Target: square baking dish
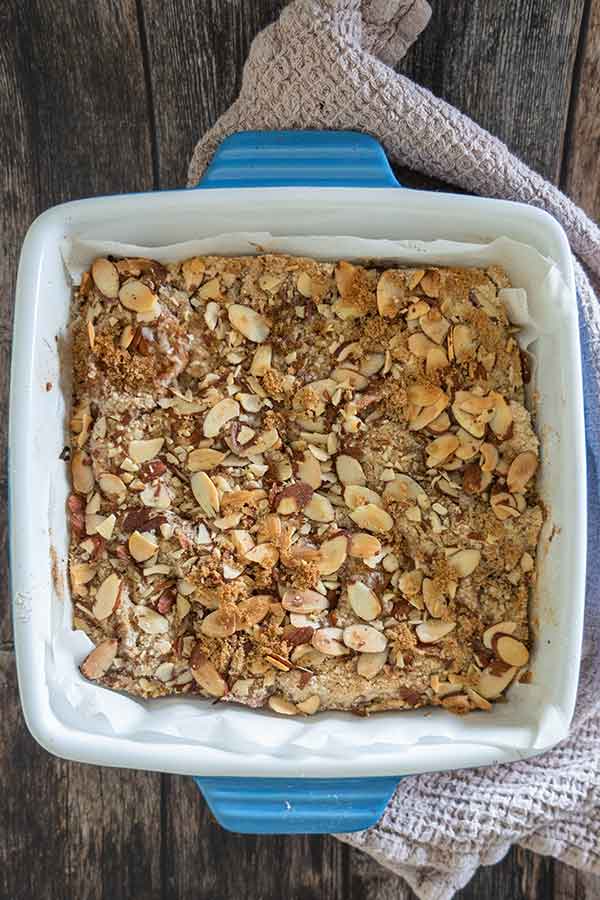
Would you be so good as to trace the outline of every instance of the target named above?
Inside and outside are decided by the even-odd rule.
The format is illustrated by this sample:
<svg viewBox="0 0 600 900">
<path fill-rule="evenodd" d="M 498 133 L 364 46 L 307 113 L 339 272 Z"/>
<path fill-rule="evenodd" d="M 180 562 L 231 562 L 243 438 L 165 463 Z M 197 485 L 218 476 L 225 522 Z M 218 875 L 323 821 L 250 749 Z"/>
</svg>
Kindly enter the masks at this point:
<svg viewBox="0 0 600 900">
<path fill-rule="evenodd" d="M 347 132 L 266 133 L 238 134 L 223 144 L 199 187 L 208 189 L 105 197 L 66 203 L 45 212 L 33 223 L 23 244 L 17 284 L 12 365 L 9 450 L 11 568 L 15 639 L 21 697 L 27 724 L 34 737 L 49 751 L 66 758 L 86 762 L 202 776 L 201 785 L 221 822 L 239 831 L 343 831 L 373 823 L 401 775 L 510 761 L 545 750 L 566 735 L 575 704 L 582 632 L 586 553 L 585 438 L 577 309 L 571 253 L 563 230 L 552 217 L 533 207 L 505 201 L 399 189 L 381 148 L 372 138 Z M 244 754 L 153 733 L 130 738 L 95 720 L 80 723 L 64 701 L 69 687 L 53 681 L 52 625 L 69 601 L 65 573 L 68 548 L 65 503 L 69 490 L 66 465 L 58 457 L 67 440 L 68 380 L 59 352 L 68 321 L 71 288 L 61 254 L 61 244 L 70 235 L 156 246 L 235 231 L 268 231 L 275 235 L 348 234 L 368 238 L 415 239 L 486 243 L 502 235 L 529 244 L 556 263 L 565 285 L 559 328 L 539 337 L 531 351 L 536 359 L 537 424 L 544 448 L 540 491 L 550 513 L 538 559 L 539 579 L 532 608 L 538 634 L 532 660 L 533 684 L 512 686 L 509 703 L 494 705 L 493 712 L 452 719 L 449 739 L 436 738 L 436 724 L 450 713 L 438 709 L 380 714 L 390 735 L 385 750 L 348 758 L 323 751 L 328 728 L 343 713 L 322 713 L 309 723 L 315 738 L 312 749 L 289 755 L 250 748 Z M 254 721 L 267 728 L 271 713 L 253 712 Z M 363 743 L 370 720 L 355 719 Z M 232 704 L 224 715 L 236 717 L 244 714 Z M 73 664 L 73 680 L 82 677 Z"/>
</svg>

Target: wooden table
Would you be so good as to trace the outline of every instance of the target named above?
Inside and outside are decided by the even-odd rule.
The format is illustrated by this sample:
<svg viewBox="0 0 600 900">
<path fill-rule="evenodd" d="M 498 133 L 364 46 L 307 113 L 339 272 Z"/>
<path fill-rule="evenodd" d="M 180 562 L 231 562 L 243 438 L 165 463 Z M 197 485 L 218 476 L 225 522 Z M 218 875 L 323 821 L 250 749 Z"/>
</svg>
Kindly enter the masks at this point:
<svg viewBox="0 0 600 900">
<path fill-rule="evenodd" d="M 251 38 L 274 18 L 286 0 L 4 0 L 0 5 L 0 298 L 0 396 L 6 424 L 13 290 L 20 243 L 31 220 L 49 205 L 84 196 L 182 186 L 193 142 L 235 98 Z M 49 757 L 29 736 L 19 708 L 9 615 L 5 511 L 0 519 L 2 597 L 6 600 L 0 611 L 0 900 L 282 900 L 407 900 L 413 893 L 400 881 L 363 855 L 327 837 L 240 837 L 216 827 L 190 778 L 95 768 Z M 449 100 L 500 136 L 528 162 L 566 190 L 597 219 L 600 215 L 600 0 L 433 0 L 433 22 L 401 65 L 401 70 Z M 523 850 L 513 850 L 497 867 L 483 869 L 459 896 L 464 900 L 591 900 L 600 896 L 600 880 Z M 5 453 L 6 427 L 0 435 L 2 460 Z"/>
</svg>

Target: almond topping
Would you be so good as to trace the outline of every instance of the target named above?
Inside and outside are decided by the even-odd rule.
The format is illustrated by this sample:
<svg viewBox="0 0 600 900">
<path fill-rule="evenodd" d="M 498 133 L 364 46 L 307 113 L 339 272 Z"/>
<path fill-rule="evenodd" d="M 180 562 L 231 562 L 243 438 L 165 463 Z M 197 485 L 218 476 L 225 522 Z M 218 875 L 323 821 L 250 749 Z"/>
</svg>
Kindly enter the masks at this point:
<svg viewBox="0 0 600 900">
<path fill-rule="evenodd" d="M 347 591 L 349 604 L 356 615 L 366 621 L 371 621 L 379 616 L 382 610 L 381 604 L 376 594 L 366 585 L 360 581 L 356 581 L 349 585 Z"/>
<path fill-rule="evenodd" d="M 438 387 L 432 384 L 414 384 L 408 387 L 407 394 L 409 402 L 417 406 L 424 407 L 430 406 L 445 398 L 444 392 Z"/>
<path fill-rule="evenodd" d="M 322 478 L 321 467 L 311 452 L 307 450 L 304 454 L 303 460 L 298 465 L 298 474 L 301 480 L 310 485 L 315 491 L 321 486 Z"/>
<path fill-rule="evenodd" d="M 141 630 L 150 635 L 165 634 L 169 631 L 169 622 L 164 616 L 150 607 L 138 606 L 136 609 L 138 620 L 138 624 Z"/>
<path fill-rule="evenodd" d="M 340 481 L 345 485 L 366 485 L 366 478 L 362 466 L 355 458 L 347 455 L 342 454 L 336 457 L 336 470 Z"/>
<path fill-rule="evenodd" d="M 441 314 L 438 309 L 432 309 L 425 315 L 420 318 L 419 323 L 422 330 L 428 338 L 438 344 L 443 344 L 451 324 Z"/>
<path fill-rule="evenodd" d="M 333 370 L 332 375 L 333 380 L 345 387 L 349 387 L 355 390 L 360 391 L 367 387 L 369 382 L 367 378 L 359 372 L 354 369 L 339 367 Z"/>
<path fill-rule="evenodd" d="M 237 606 L 237 611 L 242 620 L 243 627 L 249 627 L 257 624 L 262 621 L 269 612 L 273 597 L 270 595 L 255 595 L 242 600 Z"/>
<path fill-rule="evenodd" d="M 121 579 L 113 572 L 103 581 L 96 592 L 95 599 L 92 610 L 94 616 L 99 620 L 103 620 L 109 617 L 113 612 L 117 604 L 121 588 Z"/>
<path fill-rule="evenodd" d="M 158 545 L 152 534 L 135 531 L 129 536 L 128 546 L 132 557 L 139 562 L 143 562 L 151 558 L 158 551 Z"/>
<path fill-rule="evenodd" d="M 230 398 L 225 398 L 214 405 L 208 412 L 204 420 L 203 427 L 203 432 L 205 437 L 209 438 L 217 436 L 226 423 L 240 415 L 240 408 L 238 402 Z"/>
<path fill-rule="evenodd" d="M 362 653 L 379 653 L 384 651 L 387 646 L 387 640 L 381 632 L 369 625 L 357 624 L 346 627 L 343 631 L 343 641 L 346 646 Z"/>
<path fill-rule="evenodd" d="M 297 591 L 289 590 L 284 593 L 281 603 L 284 609 L 290 612 L 306 614 L 322 612 L 329 608 L 329 602 L 325 596 L 316 591 L 311 590 Z"/>
<path fill-rule="evenodd" d="M 348 508 L 352 510 L 369 503 L 379 506 L 383 505 L 381 496 L 376 492 L 366 487 L 351 484 L 346 486 L 344 493 L 344 500 Z"/>
<path fill-rule="evenodd" d="M 427 352 L 426 359 L 426 374 L 431 375 L 437 371 L 445 368 L 449 366 L 449 361 L 446 353 L 442 347 L 433 347 Z"/>
<path fill-rule="evenodd" d="M 71 463 L 72 478 L 74 490 L 78 493 L 88 494 L 94 488 L 94 476 L 93 471 L 89 457 L 82 451 L 76 451 L 73 455 Z"/>
<path fill-rule="evenodd" d="M 493 639 L 493 646 L 498 657 L 504 662 L 511 666 L 518 667 L 526 665 L 529 660 L 529 652 L 526 646 L 520 641 L 508 635 L 502 634 Z"/>
<path fill-rule="evenodd" d="M 460 443 L 455 434 L 447 433 L 432 441 L 427 447 L 427 458 L 426 465 L 430 468 L 438 466 L 447 460 L 458 448 Z"/>
<path fill-rule="evenodd" d="M 417 625 L 415 630 L 418 638 L 423 643 L 437 643 L 453 631 L 456 626 L 456 622 L 448 622 L 441 620 L 428 620 Z"/>
<path fill-rule="evenodd" d="M 446 599 L 442 591 L 436 582 L 429 578 L 424 578 L 422 588 L 424 603 L 426 608 L 432 617 L 438 619 L 443 617 L 447 610 L 447 604 Z"/>
<path fill-rule="evenodd" d="M 449 402 L 448 398 L 443 394 L 438 401 L 431 405 L 422 408 L 414 407 L 415 413 L 409 417 L 409 429 L 415 431 L 420 430 L 426 427 L 438 417 L 444 410 L 447 406 Z"/>
<path fill-rule="evenodd" d="M 319 710 L 321 703 L 320 697 L 317 695 L 312 695 L 305 700 L 297 704 L 298 710 L 306 715 L 313 715 Z"/>
<path fill-rule="evenodd" d="M 377 305 L 379 314 L 383 317 L 393 318 L 396 317 L 399 311 L 406 303 L 406 282 L 404 272 L 393 270 L 386 270 L 379 278 L 377 286 Z"/>
<path fill-rule="evenodd" d="M 272 352 L 272 347 L 268 344 L 261 344 L 255 351 L 252 363 L 250 369 L 250 373 L 255 376 L 260 377 L 264 376 L 271 368 Z"/>
<path fill-rule="evenodd" d="M 327 627 L 316 630 L 313 635 L 311 640 L 313 647 L 322 653 L 326 656 L 341 656 L 349 654 L 348 648 L 344 645 L 343 640 L 344 633 L 343 629 L 334 627 Z"/>
<path fill-rule="evenodd" d="M 493 472 L 498 464 L 499 460 L 499 453 L 495 445 L 486 442 L 481 445 L 480 450 L 482 460 L 481 465 L 482 472 Z"/>
<path fill-rule="evenodd" d="M 355 509 L 350 513 L 350 517 L 359 527 L 375 533 L 384 533 L 391 530 L 393 526 L 393 520 L 389 513 L 372 503 L 368 503 Z"/>
<path fill-rule="evenodd" d="M 227 692 L 227 684 L 218 672 L 214 665 L 202 650 L 200 644 L 196 644 L 191 656 L 191 671 L 194 678 L 200 688 L 210 695 L 219 698 L 224 696 Z"/>
<path fill-rule="evenodd" d="M 87 563 L 72 563 L 69 568 L 71 581 L 74 587 L 82 586 L 90 582 L 94 578 L 96 570 L 94 567 Z"/>
<path fill-rule="evenodd" d="M 358 656 L 357 665 L 357 674 L 367 679 L 372 679 L 382 670 L 387 660 L 387 650 L 373 653 L 362 653 Z"/>
<path fill-rule="evenodd" d="M 208 448 L 200 448 L 190 452 L 187 458 L 187 466 L 189 470 L 193 472 L 202 471 L 208 471 L 220 465 L 226 457 L 226 453 Z"/>
<path fill-rule="evenodd" d="M 184 279 L 185 291 L 192 292 L 196 291 L 202 282 L 203 277 L 205 270 L 205 264 L 203 259 L 199 257 L 193 257 L 186 260 L 182 263 L 182 274 Z"/>
<path fill-rule="evenodd" d="M 147 285 L 142 282 L 135 279 L 128 279 L 121 287 L 118 294 L 121 304 L 128 309 L 138 313 L 149 313 L 155 310 L 157 303 L 157 298 Z"/>
<path fill-rule="evenodd" d="M 250 562 L 259 564 L 263 568 L 267 570 L 272 569 L 279 559 L 279 550 L 271 543 L 266 542 L 257 545 L 245 554 L 245 559 Z"/>
<path fill-rule="evenodd" d="M 164 443 L 164 437 L 143 440 L 135 440 L 130 442 L 128 448 L 128 455 L 135 463 L 143 463 L 155 458 L 160 451 Z"/>
<path fill-rule="evenodd" d="M 307 298 L 312 297 L 312 280 L 308 273 L 304 272 L 300 272 L 298 276 L 297 283 L 297 288 L 300 294 Z"/>
<path fill-rule="evenodd" d="M 218 491 L 210 477 L 203 470 L 192 474 L 190 481 L 192 492 L 199 506 L 208 517 L 214 517 L 220 510 L 220 503 Z"/>
<path fill-rule="evenodd" d="M 211 612 L 203 619 L 200 628 L 201 632 L 209 637 L 223 638 L 228 637 L 235 633 L 239 626 L 237 613 L 229 607 L 222 607 Z"/>
<path fill-rule="evenodd" d="M 270 328 L 265 318 L 253 309 L 243 305 L 234 303 L 227 307 L 228 318 L 232 326 L 245 337 L 252 342 L 259 344 L 264 342 L 269 334 Z"/>
<path fill-rule="evenodd" d="M 488 669 L 484 670 L 476 687 L 476 691 L 484 698 L 488 700 L 498 698 L 511 682 L 514 678 L 517 671 L 517 667 L 510 667 L 502 675 L 495 675 Z"/>
<path fill-rule="evenodd" d="M 112 514 L 103 519 L 103 520 L 100 524 L 96 526 L 96 532 L 107 540 L 111 539 L 114 528 L 116 522 L 116 518 L 114 514 Z"/>
<path fill-rule="evenodd" d="M 479 564 L 481 557 L 480 551 L 475 549 L 465 549 L 457 552 L 450 556 L 448 562 L 456 572 L 459 578 L 467 577 L 473 573 Z"/>
<path fill-rule="evenodd" d="M 387 484 L 383 494 L 385 499 L 398 501 L 419 500 L 419 498 L 427 498 L 426 493 L 418 482 L 408 475 L 400 474 L 392 481 Z"/>
<path fill-rule="evenodd" d="M 110 473 L 103 473 L 98 478 L 98 484 L 103 493 L 109 497 L 114 496 L 120 503 L 126 496 L 127 492 L 127 488 L 122 479 L 115 475 Z"/>
<path fill-rule="evenodd" d="M 116 656 L 119 641 L 110 639 L 102 642 L 95 647 L 82 663 L 80 667 L 81 673 L 87 678 L 91 680 L 96 680 L 104 676 L 111 666 Z"/>
<path fill-rule="evenodd" d="M 496 635 L 501 634 L 511 635 L 516 629 L 516 623 L 509 621 L 503 621 L 487 628 L 483 634 L 483 642 L 485 647 L 489 649 L 493 649 L 493 640 Z"/>
<path fill-rule="evenodd" d="M 318 564 L 320 575 L 330 575 L 337 571 L 343 564 L 347 558 L 348 538 L 344 535 L 340 535 L 324 542 L 320 548 L 320 556 Z"/>
<path fill-rule="evenodd" d="M 507 439 L 510 432 L 513 421 L 512 409 L 500 395 L 495 395 L 496 404 L 495 409 L 489 421 L 490 427 L 498 439 L 502 441 Z"/>
<path fill-rule="evenodd" d="M 282 715 L 296 715 L 298 711 L 297 706 L 282 696 L 278 695 L 271 695 L 268 700 L 268 706 L 275 712 Z"/>
<path fill-rule="evenodd" d="M 335 517 L 334 509 L 330 501 L 324 496 L 318 493 L 314 493 L 309 503 L 305 506 L 303 511 L 305 516 L 310 519 L 317 522 L 326 523 L 334 521 Z"/>
<path fill-rule="evenodd" d="M 108 260 L 104 258 L 97 258 L 92 265 L 91 270 L 92 279 L 100 292 L 105 296 L 114 300 L 118 295 L 119 289 L 119 274 L 116 267 Z"/>
<path fill-rule="evenodd" d="M 507 475 L 507 485 L 510 492 L 515 493 L 524 491 L 528 483 L 535 474 L 538 467 L 538 460 L 536 454 L 531 451 L 527 451 L 521 453 L 514 459 L 509 468 Z"/>
<path fill-rule="evenodd" d="M 361 559 L 368 559 L 375 556 L 381 552 L 381 542 L 371 534 L 360 532 L 354 532 L 350 537 L 349 553 L 353 557 Z"/>
<path fill-rule="evenodd" d="M 408 348 L 413 355 L 419 358 L 426 359 L 430 351 L 435 349 L 439 349 L 437 345 L 423 334 L 418 332 L 408 337 Z"/>
<path fill-rule="evenodd" d="M 471 330 L 468 325 L 461 324 L 454 326 L 452 332 L 452 345 L 454 357 L 459 364 L 464 363 L 473 356 L 475 349 Z"/>
</svg>

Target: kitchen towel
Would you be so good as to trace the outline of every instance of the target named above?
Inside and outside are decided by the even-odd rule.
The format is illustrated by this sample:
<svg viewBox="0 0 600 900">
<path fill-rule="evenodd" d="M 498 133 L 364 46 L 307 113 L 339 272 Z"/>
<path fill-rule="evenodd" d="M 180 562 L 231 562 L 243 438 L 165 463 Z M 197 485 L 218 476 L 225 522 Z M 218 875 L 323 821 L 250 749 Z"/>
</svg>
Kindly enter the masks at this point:
<svg viewBox="0 0 600 900">
<path fill-rule="evenodd" d="M 380 140 L 392 161 L 480 195 L 521 201 L 544 208 L 562 222 L 574 253 L 579 304 L 587 425 L 589 496 L 589 526 L 586 624 L 578 703 L 570 737 L 553 750 L 532 759 L 510 765 L 410 777 L 401 782 L 380 822 L 366 831 L 337 837 L 371 854 L 376 860 L 404 877 L 422 900 L 447 900 L 469 881 L 479 865 L 497 863 L 514 843 L 587 870 L 600 872 L 600 504 L 599 497 L 600 437 L 600 307 L 594 291 L 600 288 L 600 229 L 562 193 L 509 152 L 506 146 L 450 105 L 391 69 L 429 21 L 430 7 L 422 0 L 296 0 L 254 40 L 244 71 L 240 96 L 198 144 L 189 167 L 189 185 L 196 184 L 220 142 L 235 131 L 270 129 L 348 129 L 368 132 Z"/>
</svg>

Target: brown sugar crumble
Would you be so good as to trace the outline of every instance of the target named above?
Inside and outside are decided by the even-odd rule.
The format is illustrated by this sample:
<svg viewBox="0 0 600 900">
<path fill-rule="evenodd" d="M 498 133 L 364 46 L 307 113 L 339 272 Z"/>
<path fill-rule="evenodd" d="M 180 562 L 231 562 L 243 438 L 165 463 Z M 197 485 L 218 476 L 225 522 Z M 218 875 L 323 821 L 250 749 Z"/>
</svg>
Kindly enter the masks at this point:
<svg viewBox="0 0 600 900">
<path fill-rule="evenodd" d="M 397 268 L 266 255 L 246 258 L 197 257 L 166 266 L 149 259 L 96 259 L 75 293 L 72 319 L 74 392 L 71 422 L 70 571 L 75 623 L 97 645 L 80 667 L 83 674 L 105 686 L 147 698 L 189 693 L 269 709 L 284 715 L 310 715 L 327 708 L 363 714 L 438 705 L 456 713 L 490 709 L 514 680 L 527 681 L 530 639 L 528 602 L 543 511 L 534 486 L 540 447 L 524 402 L 521 354 L 501 297 L 510 280 L 500 268 Z"/>
</svg>

